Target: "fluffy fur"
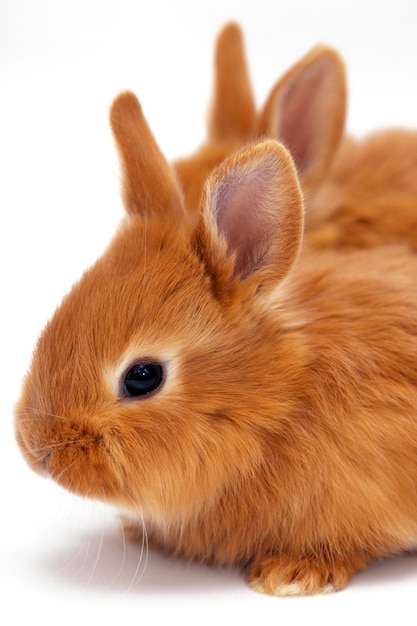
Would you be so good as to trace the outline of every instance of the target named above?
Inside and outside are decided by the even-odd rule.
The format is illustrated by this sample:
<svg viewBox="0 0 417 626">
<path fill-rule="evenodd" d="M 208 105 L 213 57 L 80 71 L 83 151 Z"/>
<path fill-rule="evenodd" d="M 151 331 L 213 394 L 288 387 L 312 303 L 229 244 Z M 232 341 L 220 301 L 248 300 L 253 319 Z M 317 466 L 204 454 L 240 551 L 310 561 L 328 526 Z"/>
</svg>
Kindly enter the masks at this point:
<svg viewBox="0 0 417 626">
<path fill-rule="evenodd" d="M 338 156 L 334 161 L 327 177 L 310 201 L 309 222 L 309 242 L 316 247 L 339 249 L 366 248 L 388 243 L 408 243 L 413 250 L 417 252 L 417 131 L 402 129 L 392 129 L 376 132 L 361 140 L 346 138 Z"/>
<path fill-rule="evenodd" d="M 47 474 L 72 492 L 114 503 L 130 512 L 132 532 L 140 535 L 144 518 L 151 543 L 167 551 L 206 562 L 241 565 L 254 589 L 277 595 L 312 594 L 342 589 L 353 574 L 372 560 L 417 544 L 417 257 L 400 245 L 355 252 L 311 252 L 303 243 L 303 202 L 296 171 L 286 148 L 271 139 L 250 145 L 231 157 L 210 175 L 196 221 L 190 220 L 174 175 L 154 142 L 135 96 L 125 92 L 114 102 L 110 118 L 123 165 L 126 217 L 105 253 L 71 290 L 40 336 L 15 414 L 16 435 L 23 454 L 33 469 Z M 155 359 L 165 366 L 165 381 L 159 390 L 143 398 L 125 398 L 121 382 L 132 363 Z"/>
</svg>

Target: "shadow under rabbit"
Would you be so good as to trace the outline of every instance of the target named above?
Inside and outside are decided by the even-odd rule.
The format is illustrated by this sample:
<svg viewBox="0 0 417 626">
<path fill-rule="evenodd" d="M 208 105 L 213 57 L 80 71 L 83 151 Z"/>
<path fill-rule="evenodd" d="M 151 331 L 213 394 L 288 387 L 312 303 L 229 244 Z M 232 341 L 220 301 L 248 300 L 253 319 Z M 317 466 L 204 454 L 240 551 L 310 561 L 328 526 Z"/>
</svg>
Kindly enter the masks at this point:
<svg viewBox="0 0 417 626">
<path fill-rule="evenodd" d="M 365 590 L 370 587 L 374 588 L 381 587 L 385 585 L 401 584 L 403 582 L 414 580 L 417 586 L 417 552 L 406 552 L 399 555 L 396 555 L 373 562 L 368 568 L 356 574 L 348 585 L 356 588 Z"/>
<path fill-rule="evenodd" d="M 107 593 L 171 593 L 197 591 L 209 593 L 231 592 L 242 588 L 244 584 L 242 576 L 236 568 L 221 568 L 186 562 L 181 559 L 163 554 L 153 549 L 123 538 L 122 533 L 117 530 L 103 530 L 96 529 L 89 532 L 84 531 L 74 537 L 72 544 L 42 555 L 40 564 L 47 574 L 60 584 L 78 587 L 106 590 Z"/>
<path fill-rule="evenodd" d="M 222 568 L 187 562 L 179 558 L 165 555 L 153 549 L 125 539 L 119 529 L 82 531 L 74 537 L 72 544 L 42 555 L 41 567 L 60 584 L 85 588 L 99 589 L 114 593 L 147 594 L 200 592 L 209 593 L 230 593 L 243 590 L 245 584 L 243 576 L 237 568 Z M 417 553 L 407 553 L 375 562 L 365 570 L 355 575 L 348 585 L 349 590 L 364 591 L 388 585 L 404 583 L 414 579 L 417 584 Z"/>
</svg>

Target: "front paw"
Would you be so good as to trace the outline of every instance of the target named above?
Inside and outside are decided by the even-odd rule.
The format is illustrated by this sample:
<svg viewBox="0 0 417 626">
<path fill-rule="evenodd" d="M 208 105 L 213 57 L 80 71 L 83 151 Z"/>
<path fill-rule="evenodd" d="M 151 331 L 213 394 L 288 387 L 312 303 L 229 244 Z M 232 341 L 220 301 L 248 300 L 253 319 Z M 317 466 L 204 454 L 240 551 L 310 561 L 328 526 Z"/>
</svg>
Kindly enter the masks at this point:
<svg viewBox="0 0 417 626">
<path fill-rule="evenodd" d="M 254 563 L 249 573 L 249 585 L 258 592 L 281 597 L 326 594 L 343 589 L 353 574 L 359 567 L 341 562 L 336 559 L 326 560 L 321 560 L 316 557 L 296 559 L 292 559 L 285 556 L 269 557 Z"/>
</svg>

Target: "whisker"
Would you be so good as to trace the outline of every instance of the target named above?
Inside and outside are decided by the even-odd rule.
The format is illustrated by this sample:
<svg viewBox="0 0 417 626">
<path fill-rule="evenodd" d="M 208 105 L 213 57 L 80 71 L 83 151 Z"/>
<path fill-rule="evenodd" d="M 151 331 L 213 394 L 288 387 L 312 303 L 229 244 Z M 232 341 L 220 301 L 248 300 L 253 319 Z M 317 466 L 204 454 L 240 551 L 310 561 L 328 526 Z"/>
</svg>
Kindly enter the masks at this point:
<svg viewBox="0 0 417 626">
<path fill-rule="evenodd" d="M 93 579 L 95 574 L 102 554 L 103 548 L 105 529 L 105 518 L 103 521 L 101 533 L 99 543 L 90 573 L 87 582 L 88 585 L 90 585 Z M 106 509 L 104 509 L 104 517 L 106 513 Z"/>
<path fill-rule="evenodd" d="M 140 582 L 145 574 L 148 565 L 149 555 L 149 544 L 148 535 L 144 518 L 142 513 L 139 513 L 141 521 L 142 529 L 142 537 L 141 550 L 140 555 L 139 562 L 132 578 L 131 584 L 128 586 L 128 592 L 132 587 Z M 141 563 L 142 565 L 142 572 L 138 578 L 137 577 Z M 143 565 L 142 563 L 144 555 L 145 555 Z"/>
<path fill-rule="evenodd" d="M 47 453 L 62 447 L 68 446 L 72 444 L 82 443 L 88 443 L 94 441 L 94 438 L 89 438 L 87 439 L 83 439 L 67 440 L 59 443 L 53 444 L 49 444 L 44 446 L 40 446 L 36 448 L 28 448 L 29 452 L 34 455 L 37 454 L 33 460 L 36 463 L 42 461 L 45 457 Z"/>
<path fill-rule="evenodd" d="M 55 481 L 58 482 L 62 475 L 73 467 L 76 463 L 78 459 L 75 459 L 71 464 L 64 468 L 61 472 L 56 475 L 51 474 L 51 478 Z"/>
<path fill-rule="evenodd" d="M 94 543 L 94 554 L 92 554 L 93 545 L 91 532 L 81 547 L 77 548 L 61 566 L 56 575 L 65 570 L 69 569 L 74 579 L 82 575 L 89 585 L 91 585 L 97 573 L 103 552 L 105 537 L 105 529 L 104 524 L 101 534 Z M 125 594 L 129 593 L 142 579 L 148 567 L 149 553 L 149 539 L 144 517 L 142 511 L 135 505 L 137 517 L 138 531 L 142 530 L 141 537 L 138 536 L 138 545 L 139 551 L 136 562 L 132 564 L 133 573 L 129 570 L 129 580 L 124 580 Z M 97 438 L 88 436 L 75 438 L 37 446 L 30 450 L 34 457 L 36 462 L 41 462 L 48 453 L 58 451 L 64 447 L 80 445 L 93 443 Z M 18 414 L 19 423 L 31 422 L 33 423 L 45 421 L 49 418 L 71 424 L 73 420 L 65 416 L 35 408 L 30 408 Z M 126 532 L 120 520 L 122 535 L 122 551 L 120 564 L 105 587 L 109 587 L 119 580 L 128 561 L 127 556 L 128 545 Z M 54 481 L 59 483 L 64 475 L 71 472 L 71 469 L 78 463 L 78 456 L 59 471 L 50 471 L 50 478 Z M 89 494 L 85 492 L 85 482 L 81 476 L 71 476 L 72 482 L 70 491 L 78 493 L 83 486 L 83 498 L 88 499 Z M 145 275 L 146 271 L 147 244 L 145 227 L 144 248 L 144 263 L 143 270 Z M 88 491 L 92 490 L 94 486 L 90 485 Z M 103 492 L 102 502 L 106 500 Z"/>
<path fill-rule="evenodd" d="M 122 537 L 122 543 L 123 549 L 121 563 L 116 573 L 110 582 L 105 587 L 108 588 L 115 584 L 120 577 L 124 568 L 126 561 L 126 543 L 125 532 L 120 517 L 119 518 L 119 523 L 121 531 Z"/>
<path fill-rule="evenodd" d="M 69 569 L 72 573 L 71 580 L 75 580 L 86 571 L 87 561 L 88 563 L 89 548 L 91 541 L 91 530 L 88 536 L 88 541 L 78 546 L 69 556 L 59 569 L 57 570 L 56 575 L 57 577 L 62 572 Z M 88 493 L 83 497 L 79 500 L 84 503 L 90 503 L 88 497 L 89 493 Z M 81 479 L 80 477 L 78 485 L 74 487 L 74 490 L 77 494 Z M 78 564 L 78 568 L 75 570 L 73 566 Z M 70 469 L 70 466 L 65 469 Z"/>
<path fill-rule="evenodd" d="M 84 555 L 80 564 L 79 563 L 78 571 L 74 572 L 73 576 L 73 580 L 76 580 L 86 569 L 87 562 L 91 544 L 91 529 L 88 534 L 87 543 L 80 547 L 80 548 L 77 552 L 76 558 L 81 552 L 83 548 L 84 552 Z M 88 579 L 88 585 L 91 581 L 90 575 Z"/>
<path fill-rule="evenodd" d="M 60 574 L 66 570 L 73 571 L 73 565 L 77 564 L 82 553 L 84 550 L 84 557 L 82 563 L 78 566 L 78 570 L 73 572 L 72 579 L 73 581 L 79 576 L 83 569 L 85 564 L 86 560 L 85 544 L 78 546 L 78 548 L 74 550 L 74 543 L 72 549 L 68 549 L 67 556 L 62 564 L 55 573 L 55 577 L 59 577 Z"/>
<path fill-rule="evenodd" d="M 139 583 L 142 579 L 146 571 L 148 563 L 149 555 L 149 544 L 145 521 L 142 511 L 136 507 L 136 512 L 139 518 L 142 528 L 142 538 L 139 558 L 134 572 L 130 583 L 125 591 L 125 594 L 129 593 L 133 587 Z M 142 568 L 141 574 L 139 573 Z"/>
<path fill-rule="evenodd" d="M 41 420 L 47 417 L 60 420 L 67 421 L 71 421 L 69 417 L 50 412 L 44 411 L 40 409 L 31 408 L 18 413 L 19 421 L 25 421 L 21 419 L 22 416 L 27 416 L 25 420 L 26 421 L 30 421 L 36 418 Z"/>
<path fill-rule="evenodd" d="M 57 443 L 53 444 L 49 444 L 42 446 L 37 447 L 30 450 L 32 453 L 36 453 L 44 451 L 50 451 L 73 444 L 82 443 L 82 444 L 87 443 L 93 442 L 95 440 L 92 436 L 88 438 L 79 438 L 71 440 L 67 440 Z"/>
<path fill-rule="evenodd" d="M 18 415 L 18 420 L 19 424 L 27 423 L 28 422 L 32 423 L 37 422 L 45 422 L 45 419 L 46 418 L 33 416 L 29 418 L 22 418 L 19 416 Z"/>
</svg>

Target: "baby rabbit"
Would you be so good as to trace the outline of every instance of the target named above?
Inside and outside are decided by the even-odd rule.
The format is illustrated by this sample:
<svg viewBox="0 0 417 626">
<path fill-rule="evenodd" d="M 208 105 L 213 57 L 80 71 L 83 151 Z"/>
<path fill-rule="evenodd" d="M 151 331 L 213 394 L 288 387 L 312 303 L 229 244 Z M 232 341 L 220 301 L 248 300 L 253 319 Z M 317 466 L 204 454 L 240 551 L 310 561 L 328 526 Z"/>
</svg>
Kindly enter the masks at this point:
<svg viewBox="0 0 417 626">
<path fill-rule="evenodd" d="M 41 334 L 15 412 L 16 439 L 30 467 L 77 494 L 113 503 L 128 511 L 140 535 L 144 518 L 150 542 L 166 551 L 205 562 L 240 565 L 255 590 L 277 595 L 314 594 L 343 589 L 353 574 L 374 559 L 417 546 L 417 257 L 400 246 L 368 251 L 310 253 L 303 248 L 303 201 L 295 168 L 287 149 L 272 139 L 246 146 L 219 166 L 208 179 L 196 221 L 187 213 L 176 178 L 157 146 L 134 95 L 126 91 L 114 101 L 111 112 L 111 124 L 121 158 L 126 215 L 107 250 L 73 287 Z"/>
<path fill-rule="evenodd" d="M 325 177 L 337 153 L 344 131 L 346 111 L 346 81 L 344 64 L 338 53 L 330 47 L 317 46 L 297 63 L 275 84 L 262 108 L 257 113 L 245 57 L 242 34 L 238 25 L 232 22 L 225 25 L 218 36 L 215 53 L 215 75 L 213 100 L 208 122 L 208 137 L 204 145 L 191 156 L 175 161 L 174 166 L 182 185 L 187 206 L 192 210 L 199 206 L 200 197 L 206 179 L 213 169 L 237 149 L 243 147 L 247 142 L 264 137 L 278 139 L 288 148 L 295 162 L 307 203 Z"/>
<path fill-rule="evenodd" d="M 216 49 L 214 94 L 207 141 L 193 156 L 176 161 L 175 168 L 182 183 L 188 207 L 197 207 L 205 180 L 214 167 L 239 147 L 256 138 L 266 137 L 278 139 L 289 149 L 297 167 L 306 205 L 306 233 L 310 247 L 331 249 L 366 248 L 381 244 L 406 242 L 417 252 L 417 131 L 394 129 L 376 132 L 362 139 L 343 136 L 346 112 L 346 79 L 343 61 L 336 50 L 319 45 L 292 67 L 272 89 L 263 107 L 257 114 L 245 59 L 242 34 L 238 25 L 232 22 L 226 25 L 219 34 Z"/>
</svg>

